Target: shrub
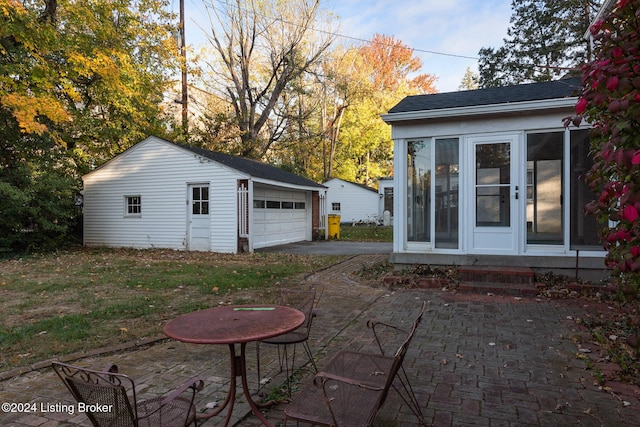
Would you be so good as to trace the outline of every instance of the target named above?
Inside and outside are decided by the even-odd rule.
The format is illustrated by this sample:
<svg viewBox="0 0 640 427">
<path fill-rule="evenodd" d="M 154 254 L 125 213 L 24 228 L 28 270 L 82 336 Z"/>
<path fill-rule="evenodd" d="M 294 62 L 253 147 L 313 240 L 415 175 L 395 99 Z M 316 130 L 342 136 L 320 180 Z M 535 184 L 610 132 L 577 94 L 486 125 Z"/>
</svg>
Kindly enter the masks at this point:
<svg viewBox="0 0 640 427">
<path fill-rule="evenodd" d="M 606 265 L 612 269 L 614 277 L 618 278 L 620 289 L 636 295 L 640 281 L 640 0 L 619 0 L 613 10 L 592 26 L 590 30 L 594 40 L 595 59 L 583 66 L 582 82 L 583 92 L 576 105 L 576 116 L 566 118 L 565 125 L 580 125 L 583 117 L 593 125 L 591 149 L 594 165 L 585 179 L 599 197 L 587 205 L 587 211 L 597 216 L 601 225 L 601 237 L 607 252 Z"/>
</svg>

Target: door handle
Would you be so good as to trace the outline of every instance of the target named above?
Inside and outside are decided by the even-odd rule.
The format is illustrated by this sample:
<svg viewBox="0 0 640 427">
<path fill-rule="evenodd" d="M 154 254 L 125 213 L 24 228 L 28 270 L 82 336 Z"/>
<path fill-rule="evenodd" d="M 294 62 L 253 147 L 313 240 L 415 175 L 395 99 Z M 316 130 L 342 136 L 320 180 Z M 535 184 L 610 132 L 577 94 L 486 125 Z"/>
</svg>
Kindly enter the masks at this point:
<svg viewBox="0 0 640 427">
<path fill-rule="evenodd" d="M 519 188 L 516 184 L 515 189 L 515 199 L 517 200 L 519 197 L 519 191 L 518 193 Z"/>
</svg>

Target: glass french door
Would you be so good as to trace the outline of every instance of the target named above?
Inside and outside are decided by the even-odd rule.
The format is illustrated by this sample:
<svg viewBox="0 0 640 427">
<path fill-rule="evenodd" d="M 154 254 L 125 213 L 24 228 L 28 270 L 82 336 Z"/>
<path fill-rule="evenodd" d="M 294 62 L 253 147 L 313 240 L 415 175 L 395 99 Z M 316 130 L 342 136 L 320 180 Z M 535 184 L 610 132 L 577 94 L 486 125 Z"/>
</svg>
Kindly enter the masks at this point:
<svg viewBox="0 0 640 427">
<path fill-rule="evenodd" d="M 563 200 L 564 196 L 563 179 L 563 165 L 564 131 L 552 132 L 531 133 L 527 134 L 526 177 L 526 196 L 526 238 L 527 245 L 564 245 L 564 221 Z"/>
<path fill-rule="evenodd" d="M 437 138 L 432 139 L 409 141 L 407 153 L 407 228 L 406 237 L 407 243 L 417 249 L 433 248 L 447 250 L 457 250 L 459 246 L 459 213 L 458 204 L 459 188 L 459 138 Z"/>
<path fill-rule="evenodd" d="M 470 237 L 470 247 L 474 253 L 499 254 L 515 254 L 518 250 L 518 222 L 519 201 L 521 191 L 518 179 L 517 167 L 518 155 L 518 135 L 509 135 L 507 136 L 493 136 L 470 138 L 469 143 L 470 157 L 472 164 L 471 170 L 472 176 L 472 186 L 469 196 L 469 219 L 471 232 Z"/>
</svg>

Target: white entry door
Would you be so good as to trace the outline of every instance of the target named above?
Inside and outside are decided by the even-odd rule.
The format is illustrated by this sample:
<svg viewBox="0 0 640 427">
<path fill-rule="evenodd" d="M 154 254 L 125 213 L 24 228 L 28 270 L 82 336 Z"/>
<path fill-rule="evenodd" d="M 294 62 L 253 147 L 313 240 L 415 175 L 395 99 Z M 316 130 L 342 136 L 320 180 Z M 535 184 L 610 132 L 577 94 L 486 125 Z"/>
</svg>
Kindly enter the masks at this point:
<svg viewBox="0 0 640 427">
<path fill-rule="evenodd" d="M 209 194 L 209 186 L 206 184 L 194 184 L 189 186 L 188 241 L 188 249 L 194 251 L 208 251 L 211 249 L 210 240 L 210 222 L 209 213 L 210 209 Z"/>
<path fill-rule="evenodd" d="M 508 255 L 518 253 L 519 231 L 518 223 L 519 199 L 522 191 L 518 181 L 518 135 L 494 136 L 473 137 L 469 139 L 469 157 L 472 163 L 469 169 L 473 175 L 470 180 L 472 184 L 469 194 L 469 224 L 472 231 L 470 235 L 470 248 L 473 253 L 486 254 Z"/>
</svg>

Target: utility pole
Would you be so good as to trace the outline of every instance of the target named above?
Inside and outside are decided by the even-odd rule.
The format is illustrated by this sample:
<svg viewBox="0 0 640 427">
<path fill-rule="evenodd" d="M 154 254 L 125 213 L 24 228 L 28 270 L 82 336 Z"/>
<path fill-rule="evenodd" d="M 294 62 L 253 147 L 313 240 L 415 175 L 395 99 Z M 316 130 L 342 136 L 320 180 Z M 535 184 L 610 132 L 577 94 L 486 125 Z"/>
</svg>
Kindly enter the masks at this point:
<svg viewBox="0 0 640 427">
<path fill-rule="evenodd" d="M 182 82 L 182 96 L 181 100 L 182 108 L 182 122 L 183 132 L 186 138 L 188 131 L 188 107 L 187 84 L 187 73 L 186 52 L 185 25 L 184 0 L 180 0 L 180 46 L 181 60 Z"/>
</svg>

